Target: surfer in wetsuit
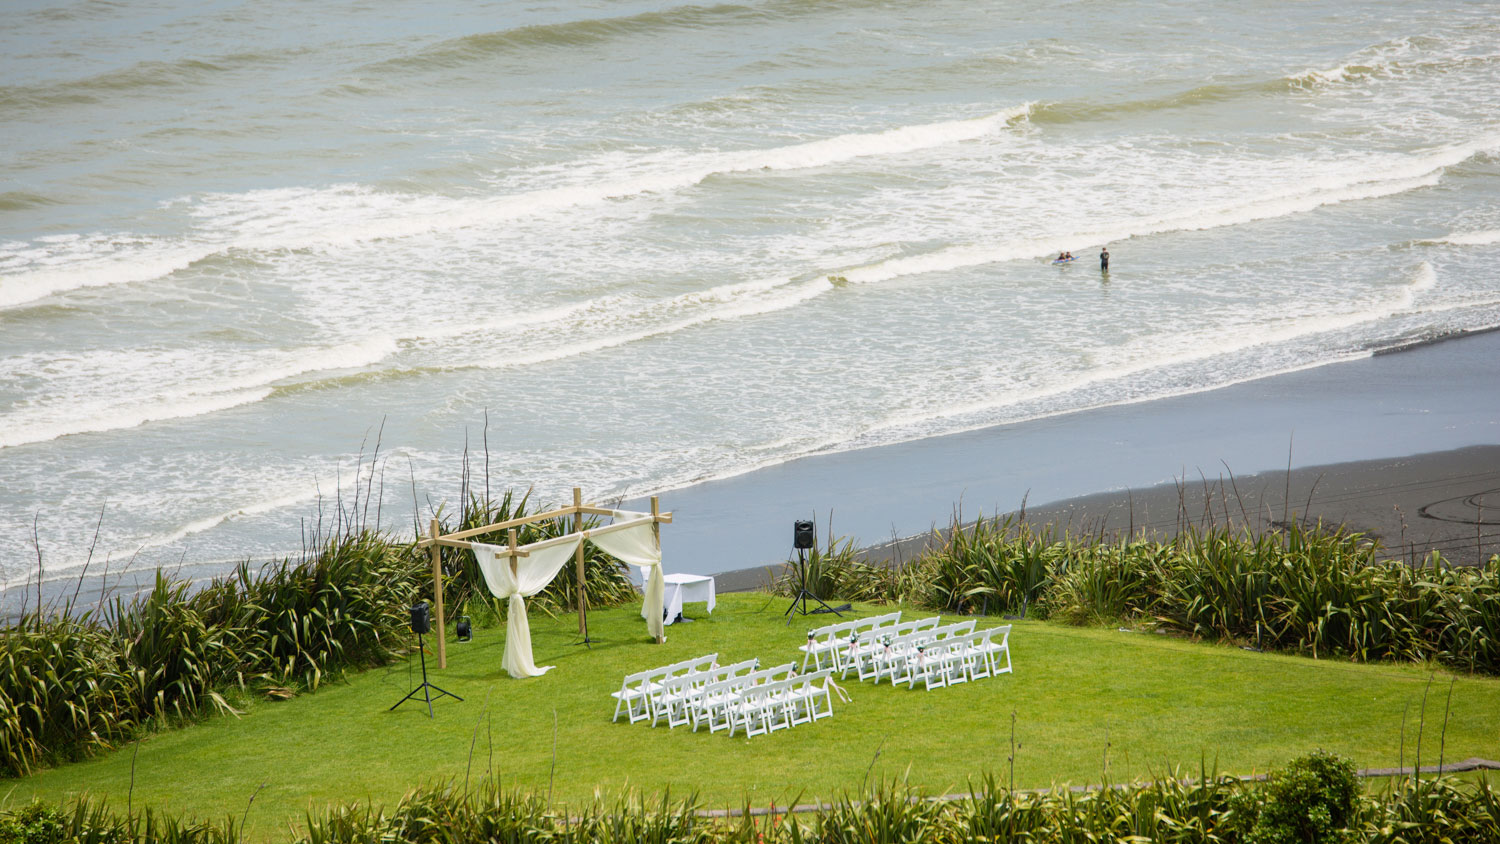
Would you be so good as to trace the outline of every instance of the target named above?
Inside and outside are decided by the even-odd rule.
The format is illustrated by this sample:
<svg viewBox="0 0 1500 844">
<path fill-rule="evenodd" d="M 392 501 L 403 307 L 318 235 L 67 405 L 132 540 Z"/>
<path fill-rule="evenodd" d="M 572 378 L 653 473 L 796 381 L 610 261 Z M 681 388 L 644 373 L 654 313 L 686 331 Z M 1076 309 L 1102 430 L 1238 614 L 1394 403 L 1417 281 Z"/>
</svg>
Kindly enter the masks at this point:
<svg viewBox="0 0 1500 844">
<path fill-rule="evenodd" d="M 1109 262 L 1110 258 L 1107 246 L 1102 248 L 1100 255 L 1100 267 L 1102 272 L 1107 272 L 1109 268 Z"/>
</svg>

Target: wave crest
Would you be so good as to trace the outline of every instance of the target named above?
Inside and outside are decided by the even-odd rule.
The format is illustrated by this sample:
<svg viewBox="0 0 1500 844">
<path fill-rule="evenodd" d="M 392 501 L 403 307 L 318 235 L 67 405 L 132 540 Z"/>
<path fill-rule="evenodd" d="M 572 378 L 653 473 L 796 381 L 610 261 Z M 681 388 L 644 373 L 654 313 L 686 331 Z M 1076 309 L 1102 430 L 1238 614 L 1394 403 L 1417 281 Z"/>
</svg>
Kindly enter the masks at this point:
<svg viewBox="0 0 1500 844">
<path fill-rule="evenodd" d="M 0 310 L 72 290 L 153 280 L 186 268 L 196 262 L 235 249 L 262 251 L 326 248 L 499 224 L 510 220 L 643 195 L 689 189 L 713 177 L 825 167 L 869 157 L 903 154 L 978 139 L 1028 117 L 1032 106 L 1028 102 L 980 117 L 898 127 L 770 148 L 692 154 L 672 151 L 614 167 L 591 182 L 484 198 L 451 198 L 382 192 L 358 185 L 260 190 L 239 194 L 212 194 L 196 200 L 189 211 L 198 221 L 194 240 L 161 239 L 125 234 L 72 235 L 54 242 L 29 244 L 0 255 L 0 267 L 10 258 L 23 269 L 0 275 Z"/>
</svg>

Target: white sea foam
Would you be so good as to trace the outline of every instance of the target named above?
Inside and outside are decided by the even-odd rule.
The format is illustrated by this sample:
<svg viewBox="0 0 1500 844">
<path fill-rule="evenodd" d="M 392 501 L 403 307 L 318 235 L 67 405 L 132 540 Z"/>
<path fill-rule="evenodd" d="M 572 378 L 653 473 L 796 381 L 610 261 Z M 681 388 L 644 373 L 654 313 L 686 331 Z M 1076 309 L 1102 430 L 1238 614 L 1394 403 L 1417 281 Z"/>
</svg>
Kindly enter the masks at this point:
<svg viewBox="0 0 1500 844">
<path fill-rule="evenodd" d="M 32 244 L 7 244 L 11 248 L 0 249 L 0 267 L 21 269 L 0 273 L 0 309 L 12 308 L 69 291 L 146 281 L 168 276 L 216 253 L 222 247 L 212 244 L 185 244 L 173 239 L 162 240 L 135 235 L 102 235 Z"/>
<path fill-rule="evenodd" d="M 1343 63 L 1332 67 L 1321 69 L 1312 68 L 1286 77 L 1291 83 L 1310 86 L 1335 84 L 1366 76 L 1388 73 L 1401 62 L 1417 54 L 1419 50 L 1410 37 L 1398 37 L 1359 50 L 1349 55 Z"/>
<path fill-rule="evenodd" d="M 134 550 L 141 550 L 169 545 L 193 535 L 213 529 L 232 521 L 267 513 L 287 507 L 316 500 L 319 496 L 319 485 L 310 479 L 308 481 L 280 494 L 199 518 L 162 532 L 145 537 L 134 543 Z"/>
<path fill-rule="evenodd" d="M 32 244 L 24 248 L 31 257 L 20 271 L 0 275 L 0 309 L 14 307 L 67 291 L 152 280 L 183 269 L 202 259 L 235 248 L 258 251 L 334 248 L 358 243 L 498 224 L 517 218 L 648 194 L 666 193 L 692 187 L 714 176 L 823 167 L 874 156 L 897 155 L 980 138 L 1030 114 L 1030 103 L 981 117 L 852 134 L 787 146 L 727 152 L 668 151 L 596 173 L 596 180 L 493 197 L 440 197 L 377 191 L 362 185 L 337 185 L 325 188 L 277 188 L 234 194 L 210 194 L 195 200 L 181 200 L 196 223 L 192 242 L 129 235 L 97 234 L 68 241 L 61 246 Z"/>
<path fill-rule="evenodd" d="M 1342 64 L 1335 67 L 1324 69 L 1309 69 L 1287 77 L 1288 81 L 1300 85 L 1328 85 L 1346 81 L 1370 73 L 1370 67 Z"/>
<path fill-rule="evenodd" d="M 269 387 L 220 393 L 203 396 L 182 396 L 125 406 L 103 402 L 77 402 L 70 410 L 48 408 L 49 412 L 36 412 L 8 414 L 0 438 L 0 448 L 4 448 L 49 441 L 71 435 L 132 428 L 146 423 L 199 416 L 261 401 L 271 394 Z"/>
<path fill-rule="evenodd" d="M 1417 293 L 1430 290 L 1436 286 L 1437 280 L 1436 272 L 1429 262 L 1423 261 L 1418 265 L 1405 289 L 1409 295 L 1405 307 L 1410 307 Z"/>
<path fill-rule="evenodd" d="M 609 331 L 585 340 L 527 353 L 508 352 L 476 361 L 474 365 L 494 369 L 528 366 L 585 355 L 658 336 L 668 335 L 717 321 L 737 319 L 780 311 L 809 300 L 833 288 L 826 276 L 796 283 L 790 279 L 775 279 L 727 285 L 646 305 L 631 312 L 617 315 L 616 323 L 646 322 L 646 327 Z M 691 315 L 663 322 L 653 319 L 680 311 L 688 306 L 699 306 L 710 305 Z"/>
<path fill-rule="evenodd" d="M 33 397 L 0 418 L 0 448 L 50 441 L 66 436 L 131 428 L 152 422 L 195 417 L 262 401 L 271 395 L 274 383 L 305 374 L 361 367 L 377 362 L 395 350 L 395 342 L 388 338 L 374 338 L 344 345 L 263 355 L 233 369 L 231 362 L 222 360 L 193 361 L 200 353 L 190 350 L 179 353 L 143 352 L 134 354 L 116 351 L 84 356 L 65 361 L 35 354 L 0 363 L 0 375 L 19 379 L 26 371 L 46 367 L 54 370 L 49 395 Z"/>
<path fill-rule="evenodd" d="M 1419 241 L 1419 243 L 1436 245 L 1483 246 L 1500 244 L 1500 230 L 1476 230 L 1478 231 L 1459 232 L 1451 233 L 1442 237 Z"/>
<path fill-rule="evenodd" d="M 930 253 L 892 259 L 840 273 L 852 283 L 876 283 L 914 274 L 947 271 L 1003 261 L 1044 257 L 1081 244 L 1097 244 L 1177 231 L 1205 230 L 1285 217 L 1340 203 L 1386 197 L 1439 184 L 1443 171 L 1481 152 L 1495 148 L 1497 139 L 1488 138 L 1412 156 L 1382 160 L 1371 166 L 1345 166 L 1343 174 L 1311 175 L 1303 183 L 1244 201 L 1214 207 L 1196 208 L 1124 221 L 1106 229 L 1077 230 L 995 243 L 976 243 L 943 248 Z M 1309 164 L 1309 170 L 1317 171 L 1317 165 Z"/>
</svg>

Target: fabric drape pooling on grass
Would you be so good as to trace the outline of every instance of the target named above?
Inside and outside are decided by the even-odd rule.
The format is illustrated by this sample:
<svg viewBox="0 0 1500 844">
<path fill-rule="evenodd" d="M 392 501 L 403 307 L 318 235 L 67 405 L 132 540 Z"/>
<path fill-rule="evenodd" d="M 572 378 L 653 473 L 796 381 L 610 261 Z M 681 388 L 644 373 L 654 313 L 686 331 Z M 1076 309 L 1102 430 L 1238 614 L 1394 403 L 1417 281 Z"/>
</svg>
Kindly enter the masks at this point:
<svg viewBox="0 0 1500 844">
<path fill-rule="evenodd" d="M 509 599 L 506 639 L 502 667 L 515 679 L 542 675 L 555 666 L 538 667 L 534 664 L 526 609 L 524 598 L 535 594 L 546 587 L 573 556 L 582 538 L 581 533 L 576 538 L 529 552 L 527 556 L 515 558 L 516 572 L 512 575 L 508 548 L 476 542 L 471 544 L 489 590 L 497 597 Z"/>
<path fill-rule="evenodd" d="M 636 526 L 596 536 L 591 535 L 590 540 L 602 550 L 622 561 L 641 568 L 644 587 L 642 614 L 653 638 L 664 639 L 664 620 L 663 616 L 664 582 L 661 561 L 661 553 L 654 523 L 644 522 Z M 612 515 L 617 522 L 640 518 L 649 514 L 615 510 Z"/>
</svg>

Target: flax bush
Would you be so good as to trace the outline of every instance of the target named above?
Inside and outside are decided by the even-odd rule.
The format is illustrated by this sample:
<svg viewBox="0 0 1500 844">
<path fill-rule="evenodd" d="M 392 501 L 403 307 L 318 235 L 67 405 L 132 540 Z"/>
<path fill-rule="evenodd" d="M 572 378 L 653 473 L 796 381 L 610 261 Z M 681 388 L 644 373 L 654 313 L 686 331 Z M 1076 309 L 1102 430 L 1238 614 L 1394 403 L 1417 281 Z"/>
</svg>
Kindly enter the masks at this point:
<svg viewBox="0 0 1500 844">
<path fill-rule="evenodd" d="M 696 798 L 644 798 L 634 792 L 580 806 L 552 806 L 544 795 L 503 789 L 487 778 L 471 791 L 449 782 L 418 787 L 389 809 L 352 803 L 307 812 L 301 830 L 287 829 L 284 840 L 298 844 L 418 844 L 492 842 L 746 844 L 956 844 L 963 842 L 1057 842 L 1061 844 L 1266 844 L 1343 841 L 1352 844 L 1410 844 L 1500 841 L 1500 798 L 1487 781 L 1401 780 L 1377 795 L 1361 794 L 1348 761 L 1316 752 L 1295 761 L 1263 783 L 1246 783 L 1201 769 L 1195 778 L 1172 774 L 1147 783 L 1088 791 L 1013 792 L 988 775 L 968 785 L 968 796 L 937 800 L 895 781 L 837 797 L 828 805 L 802 814 L 744 813 L 735 818 L 706 818 Z M 234 817 L 215 822 L 174 818 L 151 810 L 119 812 L 84 796 L 59 809 L 36 804 L 0 814 L 0 844 L 59 844 L 66 842 L 232 844 L 244 838 Z"/>
<path fill-rule="evenodd" d="M 341 517 L 338 529 L 295 560 L 284 560 L 253 570 L 246 562 L 194 592 L 188 583 L 158 573 L 152 588 L 135 598 L 114 598 L 105 607 L 86 611 L 34 610 L 13 622 L 0 638 L 0 775 L 23 775 L 48 762 L 76 758 L 130 738 L 146 725 L 164 725 L 213 711 L 231 711 L 226 693 L 265 690 L 284 695 L 317 688 L 333 673 L 383 664 L 409 647 L 407 607 L 431 585 L 430 565 L 415 547 Z M 626 600 L 635 593 L 620 564 L 594 551 L 586 559 L 590 602 L 598 607 Z M 508 493 L 499 502 L 472 500 L 463 517 L 475 525 L 524 514 L 525 502 Z M 454 551 L 448 584 L 462 597 L 482 583 L 471 553 Z M 553 609 L 572 605 L 575 575 L 570 566 L 533 604 Z M 527 541 L 573 529 L 556 519 L 533 527 Z"/>
<path fill-rule="evenodd" d="M 1434 660 L 1472 672 L 1500 673 L 1500 556 L 1474 567 L 1450 566 L 1436 553 L 1414 565 L 1380 559 L 1378 546 L 1356 533 L 1292 523 L 1288 528 L 1259 535 L 1222 528 L 1189 530 L 1167 541 L 1143 536 L 1115 539 L 1061 535 L 1007 519 L 980 519 L 971 525 L 955 525 L 918 558 L 896 568 L 860 562 L 850 540 L 830 540 L 810 558 L 809 575 L 820 597 L 910 604 L 933 611 L 1054 617 L 1074 624 L 1113 624 L 1121 621 L 1153 623 L 1196 637 L 1247 643 L 1320 657 L 1337 656 L 1358 660 Z"/>
</svg>

